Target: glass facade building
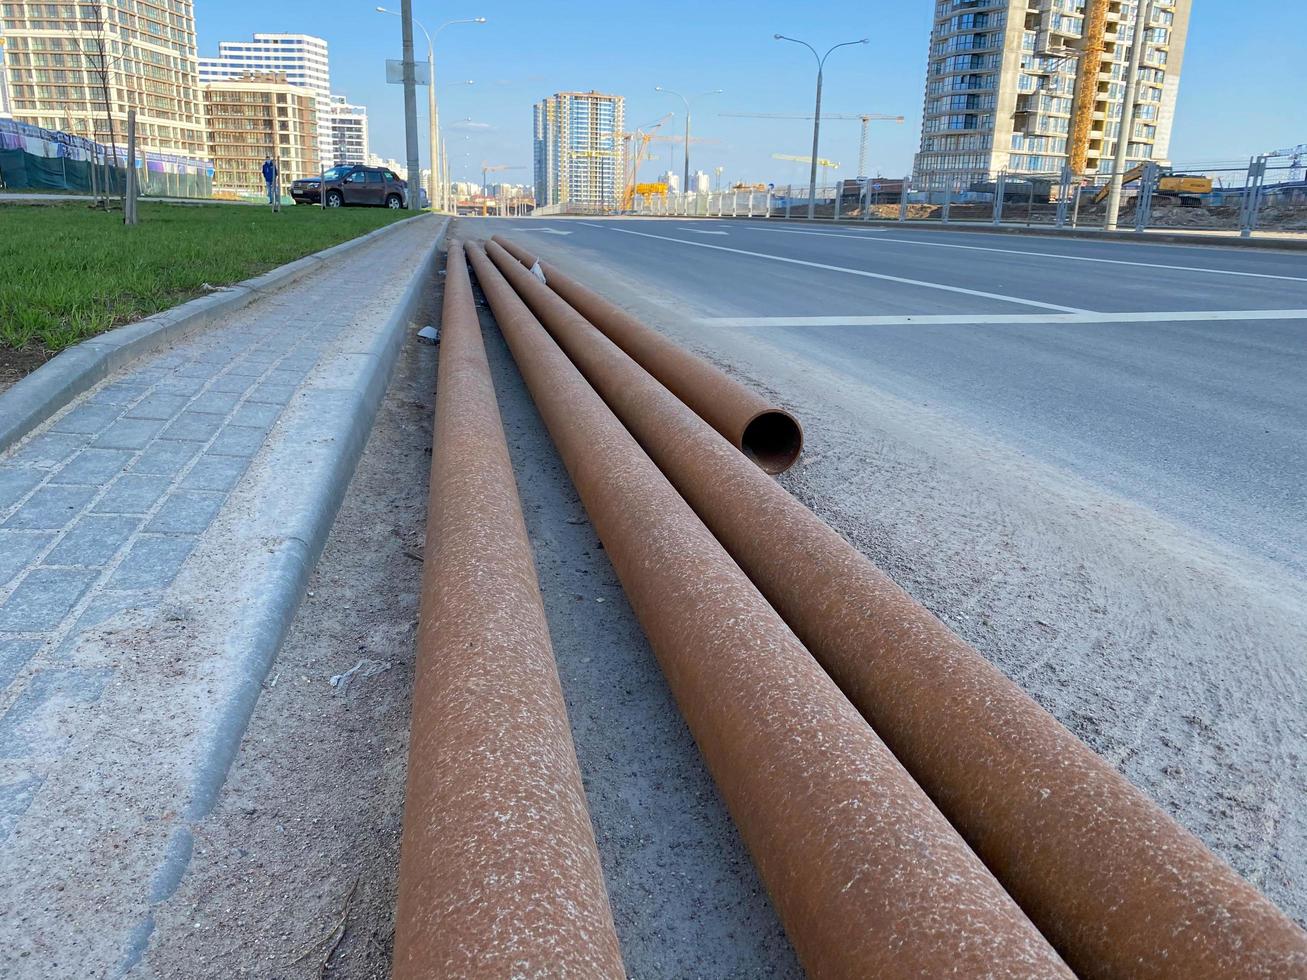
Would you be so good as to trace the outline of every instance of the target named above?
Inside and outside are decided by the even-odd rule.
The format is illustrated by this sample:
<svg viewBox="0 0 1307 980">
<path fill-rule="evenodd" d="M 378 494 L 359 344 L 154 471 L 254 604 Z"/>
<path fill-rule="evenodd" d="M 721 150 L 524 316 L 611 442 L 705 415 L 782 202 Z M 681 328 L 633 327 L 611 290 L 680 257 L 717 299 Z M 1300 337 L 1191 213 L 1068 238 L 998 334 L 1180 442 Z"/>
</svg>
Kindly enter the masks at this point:
<svg viewBox="0 0 1307 980">
<path fill-rule="evenodd" d="M 622 194 L 624 177 L 624 97 L 591 91 L 559 93 L 535 103 L 533 137 L 535 200 L 538 206 L 568 204 L 601 210 L 616 207 Z"/>
</svg>

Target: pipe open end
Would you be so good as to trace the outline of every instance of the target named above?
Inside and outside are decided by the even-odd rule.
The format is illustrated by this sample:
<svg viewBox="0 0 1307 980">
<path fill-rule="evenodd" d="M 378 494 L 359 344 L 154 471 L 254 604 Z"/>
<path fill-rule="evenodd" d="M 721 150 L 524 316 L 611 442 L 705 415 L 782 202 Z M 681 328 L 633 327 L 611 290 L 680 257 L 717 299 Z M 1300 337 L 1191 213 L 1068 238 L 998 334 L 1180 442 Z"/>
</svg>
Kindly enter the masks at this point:
<svg viewBox="0 0 1307 980">
<path fill-rule="evenodd" d="M 797 420 L 788 413 L 781 410 L 768 410 L 757 415 L 747 425 L 741 438 L 741 450 L 762 469 L 769 474 L 778 474 L 789 468 L 797 459 L 801 451 L 803 442 L 802 428 Z"/>
</svg>

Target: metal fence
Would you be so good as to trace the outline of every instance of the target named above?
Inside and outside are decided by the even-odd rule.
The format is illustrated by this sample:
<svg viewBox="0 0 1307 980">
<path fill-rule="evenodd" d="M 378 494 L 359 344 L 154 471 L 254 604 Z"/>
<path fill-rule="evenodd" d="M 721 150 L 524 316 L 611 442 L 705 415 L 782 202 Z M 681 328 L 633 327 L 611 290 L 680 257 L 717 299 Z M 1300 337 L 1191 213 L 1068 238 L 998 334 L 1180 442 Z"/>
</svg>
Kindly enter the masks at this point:
<svg viewBox="0 0 1307 980">
<path fill-rule="evenodd" d="M 1108 222 L 1109 175 L 1078 179 L 1068 170 L 1054 173 L 996 173 L 983 180 L 926 189 L 917 186 L 912 175 L 896 178 L 874 178 L 818 187 L 810 202 L 807 186 L 740 187 L 707 193 L 669 194 L 635 198 L 634 214 L 673 217 L 780 217 L 825 220 L 976 224 L 1077 229 L 1105 229 Z M 1307 232 L 1307 182 L 1300 159 L 1262 155 L 1243 163 L 1207 163 L 1163 168 L 1150 163 L 1123 184 L 1115 229 L 1142 232 L 1159 230 L 1239 233 Z M 1210 180 L 1210 190 L 1175 189 L 1181 176 Z"/>
</svg>

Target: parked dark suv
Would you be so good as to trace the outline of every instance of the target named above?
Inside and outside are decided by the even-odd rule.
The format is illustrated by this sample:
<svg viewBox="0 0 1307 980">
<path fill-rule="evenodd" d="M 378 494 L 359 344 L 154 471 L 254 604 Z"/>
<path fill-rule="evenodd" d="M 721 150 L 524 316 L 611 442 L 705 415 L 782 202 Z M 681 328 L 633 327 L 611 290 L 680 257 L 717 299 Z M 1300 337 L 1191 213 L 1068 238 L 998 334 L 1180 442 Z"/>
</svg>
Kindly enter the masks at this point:
<svg viewBox="0 0 1307 980">
<path fill-rule="evenodd" d="M 388 168 L 344 165 L 331 168 L 325 172 L 325 207 L 338 207 L 351 205 L 388 207 L 397 210 L 407 204 L 407 183 Z M 296 180 L 292 183 L 290 193 L 296 204 L 324 204 L 319 176 Z"/>
</svg>

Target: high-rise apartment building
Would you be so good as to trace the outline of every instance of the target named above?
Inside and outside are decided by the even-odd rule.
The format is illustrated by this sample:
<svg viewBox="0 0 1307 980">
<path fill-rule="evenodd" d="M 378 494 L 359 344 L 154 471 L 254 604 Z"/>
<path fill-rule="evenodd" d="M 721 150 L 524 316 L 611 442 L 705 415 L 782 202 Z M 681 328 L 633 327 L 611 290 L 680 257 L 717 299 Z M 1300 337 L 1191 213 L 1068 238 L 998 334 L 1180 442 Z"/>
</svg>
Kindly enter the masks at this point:
<svg viewBox="0 0 1307 980">
<path fill-rule="evenodd" d="M 619 202 L 623 189 L 624 159 L 624 97 L 591 92 L 560 92 L 535 104 L 533 137 L 535 200 L 538 205 L 571 204 L 592 208 L 611 208 Z"/>
<path fill-rule="evenodd" d="M 937 0 L 929 54 L 921 143 L 914 170 L 917 189 L 967 188 L 1000 172 L 1057 177 L 1068 163 L 1087 177 L 1111 172 L 1119 132 L 1138 0 Z M 1127 149 L 1128 167 L 1147 160 L 1166 164 L 1192 0 L 1153 0 L 1138 72 L 1133 129 Z M 1077 125 L 1082 127 L 1079 153 L 1074 152 Z"/>
<path fill-rule="evenodd" d="M 284 187 L 293 179 L 319 173 L 317 106 L 315 95 L 303 87 L 290 85 L 281 75 L 249 75 L 244 78 L 202 83 L 208 126 L 209 152 L 214 164 L 213 190 L 217 193 L 259 195 L 265 190 L 261 169 L 266 156 L 271 156 L 278 161 Z"/>
<path fill-rule="evenodd" d="M 363 165 L 367 163 L 369 154 L 369 134 L 367 109 L 363 106 L 350 104 L 344 95 L 332 95 L 330 105 L 330 124 L 332 136 L 332 149 L 327 161 L 329 165 Z"/>
<path fill-rule="evenodd" d="M 8 2 L 0 3 L 0 32 L 5 38 L 4 77 L 13 118 L 46 128 L 71 132 L 103 143 L 125 146 L 127 110 L 136 109 L 138 141 L 142 149 L 200 159 L 205 153 L 205 135 L 199 86 L 193 4 L 188 0 L 97 0 L 75 3 Z"/>
<path fill-rule="evenodd" d="M 290 85 L 312 90 L 317 103 L 319 158 L 331 162 L 333 150 L 333 138 L 331 122 L 331 95 L 328 44 L 323 38 L 303 34 L 255 33 L 250 41 L 221 41 L 217 58 L 203 57 L 199 59 L 200 81 L 213 82 L 240 78 L 250 74 L 265 75 L 270 73 L 283 76 Z"/>
</svg>

